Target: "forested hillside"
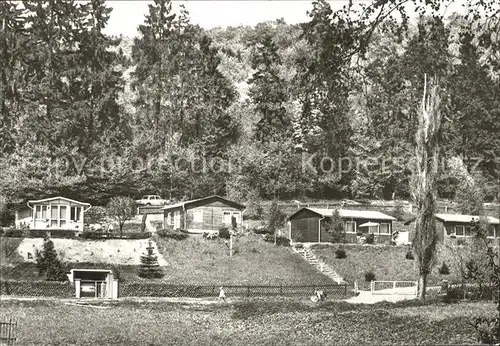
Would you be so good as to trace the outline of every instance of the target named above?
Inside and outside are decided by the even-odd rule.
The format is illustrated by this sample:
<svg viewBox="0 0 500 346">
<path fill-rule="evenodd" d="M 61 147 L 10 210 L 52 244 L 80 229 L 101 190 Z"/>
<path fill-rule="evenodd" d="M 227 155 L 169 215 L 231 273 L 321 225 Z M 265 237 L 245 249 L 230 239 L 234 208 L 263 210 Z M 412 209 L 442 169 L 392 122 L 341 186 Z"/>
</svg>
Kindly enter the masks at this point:
<svg viewBox="0 0 500 346">
<path fill-rule="evenodd" d="M 457 194 L 475 193 L 488 201 L 497 198 L 500 163 L 500 84 L 499 9 L 495 1 L 468 0 L 469 13 L 440 15 L 443 1 L 415 0 L 420 15 L 410 21 L 401 0 L 379 0 L 366 4 L 354 3 L 335 13 L 324 0 L 311 2 L 308 22 L 294 26 L 278 20 L 251 27 L 234 27 L 205 30 L 191 23 L 187 11 L 173 12 L 170 1 L 155 0 L 135 38 L 109 37 L 102 32 L 112 14 L 111 5 L 101 0 L 84 3 L 68 0 L 1 1 L 0 5 L 0 170 L 0 209 L 34 198 L 62 195 L 100 205 L 112 196 L 154 193 L 179 199 L 219 193 L 241 201 L 276 198 L 409 198 L 418 110 L 421 102 L 425 74 L 438 77 L 443 87 L 443 152 L 439 190 L 441 198 L 452 198 Z"/>
</svg>

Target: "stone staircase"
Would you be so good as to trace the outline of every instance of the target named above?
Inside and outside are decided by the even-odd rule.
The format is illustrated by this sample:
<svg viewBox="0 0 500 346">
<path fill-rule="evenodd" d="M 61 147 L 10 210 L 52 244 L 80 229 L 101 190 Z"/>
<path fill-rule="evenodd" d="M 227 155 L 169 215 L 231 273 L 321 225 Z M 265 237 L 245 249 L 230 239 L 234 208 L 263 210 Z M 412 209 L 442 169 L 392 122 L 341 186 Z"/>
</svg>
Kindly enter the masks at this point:
<svg viewBox="0 0 500 346">
<path fill-rule="evenodd" d="M 307 262 L 313 266 L 318 270 L 325 275 L 330 278 L 338 284 L 344 284 L 346 283 L 343 278 L 339 275 L 328 265 L 316 257 L 312 251 L 310 245 L 304 244 L 301 246 L 296 245 L 292 246 L 292 250 L 303 257 Z"/>
</svg>

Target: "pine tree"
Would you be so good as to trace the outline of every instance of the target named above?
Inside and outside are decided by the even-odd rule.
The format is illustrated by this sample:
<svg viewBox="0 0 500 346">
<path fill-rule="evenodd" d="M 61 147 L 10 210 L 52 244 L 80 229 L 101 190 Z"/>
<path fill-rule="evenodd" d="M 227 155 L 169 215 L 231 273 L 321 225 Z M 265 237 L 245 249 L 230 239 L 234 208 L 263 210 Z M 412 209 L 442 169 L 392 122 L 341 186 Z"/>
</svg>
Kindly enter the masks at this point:
<svg viewBox="0 0 500 346">
<path fill-rule="evenodd" d="M 290 130 L 290 123 L 285 106 L 288 99 L 286 84 L 279 74 L 279 67 L 281 64 L 281 58 L 278 53 L 278 47 L 273 41 L 273 35 L 269 32 L 265 32 L 261 37 L 260 35 L 254 45 L 251 63 L 252 69 L 256 70 L 250 80 L 250 90 L 249 95 L 255 111 L 260 117 L 255 126 L 255 135 L 257 140 L 263 142 L 277 140 L 281 140 L 286 133 Z"/>
<path fill-rule="evenodd" d="M 124 69 L 128 62 L 118 47 L 121 40 L 107 36 L 103 32 L 110 18 L 111 8 L 105 7 L 105 0 L 93 0 L 79 6 L 80 15 L 86 15 L 87 18 L 78 18 L 79 29 L 77 33 L 78 48 L 75 52 L 76 71 L 70 78 L 67 98 L 72 100 L 68 110 L 72 115 L 68 132 L 72 137 L 77 138 L 76 145 L 84 155 L 95 155 L 100 153 L 104 136 L 109 143 L 111 139 L 123 139 L 126 128 L 123 115 L 124 111 L 118 103 L 119 94 L 123 91 L 124 83 L 122 76 Z"/>
<path fill-rule="evenodd" d="M 164 275 L 160 266 L 158 262 L 158 256 L 154 254 L 154 248 L 153 244 L 151 240 L 149 240 L 146 254 L 142 255 L 140 259 L 141 260 L 141 264 L 138 270 L 138 275 L 143 278 L 149 278 L 147 279 L 158 278 L 162 278 Z"/>
<path fill-rule="evenodd" d="M 36 250 L 35 254 L 39 275 L 44 277 L 48 281 L 66 281 L 67 277 L 65 269 L 62 263 L 59 258 L 52 241 L 50 238 L 46 237 L 43 244 L 43 251 Z"/>
</svg>

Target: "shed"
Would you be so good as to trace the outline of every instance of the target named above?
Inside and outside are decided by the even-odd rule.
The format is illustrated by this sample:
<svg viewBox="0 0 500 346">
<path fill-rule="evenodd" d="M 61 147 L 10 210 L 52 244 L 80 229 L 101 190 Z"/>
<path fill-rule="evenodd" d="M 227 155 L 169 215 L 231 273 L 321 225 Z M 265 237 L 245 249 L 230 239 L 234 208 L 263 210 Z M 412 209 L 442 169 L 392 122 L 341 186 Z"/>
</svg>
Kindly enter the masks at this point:
<svg viewBox="0 0 500 346">
<path fill-rule="evenodd" d="M 105 269 L 71 269 L 68 278 L 75 288 L 75 298 L 111 298 L 116 299 L 118 294 L 118 281 L 114 279 L 112 271 Z"/>
<path fill-rule="evenodd" d="M 64 197 L 55 197 L 37 200 L 29 200 L 26 207 L 17 209 L 15 216 L 15 222 L 16 228 L 20 228 L 27 226 L 31 229 L 56 230 L 60 229 L 69 230 L 82 231 L 84 223 L 84 213 L 92 207 L 89 203 L 81 202 Z"/>
<path fill-rule="evenodd" d="M 377 211 L 351 210 L 339 209 L 339 214 L 344 223 L 344 228 L 346 235 L 346 242 L 355 244 L 358 240 L 358 233 L 366 234 L 373 233 L 377 238 L 377 242 L 390 242 L 392 235 L 392 223 L 396 218 Z M 330 238 L 324 227 L 324 222 L 333 216 L 334 209 L 303 208 L 298 211 L 289 217 L 290 224 L 289 237 L 291 240 L 299 242 L 329 242 Z"/>
<path fill-rule="evenodd" d="M 193 233 L 201 233 L 207 231 L 215 231 L 225 227 L 238 229 L 242 227 L 243 215 L 245 210 L 245 206 L 237 202 L 215 195 L 208 197 L 181 202 L 163 207 L 165 228 L 183 229 Z"/>
</svg>

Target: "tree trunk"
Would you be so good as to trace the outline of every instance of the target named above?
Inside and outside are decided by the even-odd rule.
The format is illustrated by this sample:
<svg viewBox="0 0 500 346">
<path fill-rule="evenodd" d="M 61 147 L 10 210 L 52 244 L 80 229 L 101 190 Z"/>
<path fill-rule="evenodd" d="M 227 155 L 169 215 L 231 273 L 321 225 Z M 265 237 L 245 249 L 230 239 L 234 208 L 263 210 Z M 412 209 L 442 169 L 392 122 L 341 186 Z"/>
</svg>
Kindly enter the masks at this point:
<svg viewBox="0 0 500 346">
<path fill-rule="evenodd" d="M 425 300 L 427 284 L 427 274 L 420 274 L 420 276 L 418 282 L 418 297 L 421 301 Z"/>
</svg>

